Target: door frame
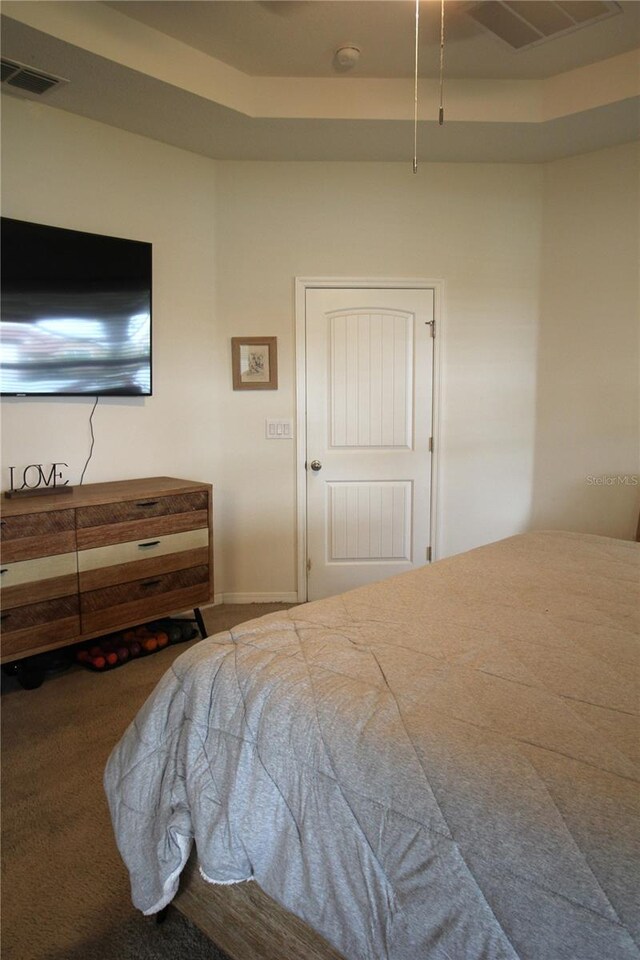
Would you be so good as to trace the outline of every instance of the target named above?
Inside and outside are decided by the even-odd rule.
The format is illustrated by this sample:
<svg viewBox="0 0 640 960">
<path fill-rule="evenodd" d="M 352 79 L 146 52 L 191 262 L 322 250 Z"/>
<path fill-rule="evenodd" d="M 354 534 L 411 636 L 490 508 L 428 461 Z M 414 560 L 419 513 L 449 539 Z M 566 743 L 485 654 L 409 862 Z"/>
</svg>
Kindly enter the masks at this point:
<svg viewBox="0 0 640 960">
<path fill-rule="evenodd" d="M 295 277 L 296 417 L 297 421 L 296 438 L 297 546 L 297 585 L 298 603 L 307 602 L 307 488 L 306 455 L 307 451 L 306 382 L 306 290 L 316 288 L 363 288 L 432 289 L 434 293 L 434 317 L 436 332 L 434 339 L 432 393 L 432 426 L 433 446 L 431 462 L 430 495 L 430 542 L 432 562 L 439 557 L 439 528 L 438 491 L 441 465 L 440 450 L 442 443 L 441 416 L 441 395 L 442 387 L 441 364 L 444 353 L 445 316 L 444 301 L 444 280 L 432 280 L 423 278 L 337 277 Z"/>
</svg>

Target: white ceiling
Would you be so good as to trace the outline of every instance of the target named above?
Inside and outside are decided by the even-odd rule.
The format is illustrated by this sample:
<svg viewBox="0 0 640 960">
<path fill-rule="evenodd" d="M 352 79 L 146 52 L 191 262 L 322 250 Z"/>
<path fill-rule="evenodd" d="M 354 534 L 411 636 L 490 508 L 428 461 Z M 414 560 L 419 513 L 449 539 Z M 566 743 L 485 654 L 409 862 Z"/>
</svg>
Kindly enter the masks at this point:
<svg viewBox="0 0 640 960">
<path fill-rule="evenodd" d="M 341 43 L 353 42 L 363 51 L 354 75 L 381 78 L 414 77 L 415 2 L 407 0 L 269 0 L 265 2 L 216 0 L 212 2 L 185 0 L 115 0 L 106 5 L 253 76 L 328 77 L 336 75 L 334 52 Z M 486 31 L 464 12 L 470 4 L 461 0 L 445 0 L 446 67 L 449 78 L 518 79 L 546 77 L 622 53 L 640 45 L 640 2 L 619 2 L 621 14 L 530 50 L 515 51 Z M 439 66 L 440 6 L 439 0 L 420 3 L 420 75 L 437 77 Z"/>
<path fill-rule="evenodd" d="M 41 102 L 218 159 L 263 159 L 408 160 L 413 153 L 413 73 L 415 6 L 411 0 L 265 0 L 179 0 L 129 0 L 111 3 L 7 0 L 2 4 L 2 56 L 67 79 L 67 83 L 37 99 Z M 440 2 L 421 2 L 419 157 L 430 160 L 536 162 L 588 151 L 638 138 L 640 131 L 640 2 L 620 2 L 617 15 L 526 50 L 515 51 L 469 18 L 467 0 L 445 0 L 445 124 L 437 125 Z M 363 50 L 357 67 L 348 74 L 335 67 L 334 50 L 349 41 Z"/>
</svg>

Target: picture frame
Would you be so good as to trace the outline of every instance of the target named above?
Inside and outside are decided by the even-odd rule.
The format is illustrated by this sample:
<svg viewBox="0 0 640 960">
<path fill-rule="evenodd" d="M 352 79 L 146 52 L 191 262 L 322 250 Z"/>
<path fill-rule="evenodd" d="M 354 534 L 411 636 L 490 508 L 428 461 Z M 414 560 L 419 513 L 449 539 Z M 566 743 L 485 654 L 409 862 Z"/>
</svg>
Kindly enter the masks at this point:
<svg viewBox="0 0 640 960">
<path fill-rule="evenodd" d="M 277 389 L 278 384 L 277 371 L 277 337 L 273 336 L 266 337 L 232 337 L 232 377 L 234 390 L 270 390 Z"/>
</svg>

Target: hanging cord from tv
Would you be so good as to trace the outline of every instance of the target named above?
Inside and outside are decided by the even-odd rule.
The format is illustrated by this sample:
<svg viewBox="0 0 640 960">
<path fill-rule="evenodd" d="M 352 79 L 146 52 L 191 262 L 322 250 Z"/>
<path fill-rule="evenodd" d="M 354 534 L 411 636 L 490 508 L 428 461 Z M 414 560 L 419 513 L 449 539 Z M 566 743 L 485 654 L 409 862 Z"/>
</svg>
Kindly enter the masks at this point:
<svg viewBox="0 0 640 960">
<path fill-rule="evenodd" d="M 93 424 L 93 416 L 99 401 L 99 396 L 96 396 L 89 418 L 89 425 L 91 436 L 91 443 L 88 457 L 85 463 L 80 479 L 79 485 L 82 485 L 85 473 L 93 454 L 95 439 Z"/>
</svg>

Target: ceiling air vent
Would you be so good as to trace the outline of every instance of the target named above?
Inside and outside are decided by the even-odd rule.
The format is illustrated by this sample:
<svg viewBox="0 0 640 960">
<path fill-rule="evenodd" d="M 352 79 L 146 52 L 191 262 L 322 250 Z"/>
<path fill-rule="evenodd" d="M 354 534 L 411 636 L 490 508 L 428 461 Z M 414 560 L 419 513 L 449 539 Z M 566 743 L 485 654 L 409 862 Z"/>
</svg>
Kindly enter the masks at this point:
<svg viewBox="0 0 640 960">
<path fill-rule="evenodd" d="M 622 12 L 619 4 L 613 0 L 484 0 L 469 4 L 464 11 L 478 23 L 516 50 L 522 50 L 603 20 Z"/>
<path fill-rule="evenodd" d="M 46 93 L 52 89 L 68 82 L 66 79 L 50 75 L 34 68 L 17 62 L 8 60 L 3 58 L 1 62 L 1 81 L 4 86 L 39 96 Z"/>
</svg>

